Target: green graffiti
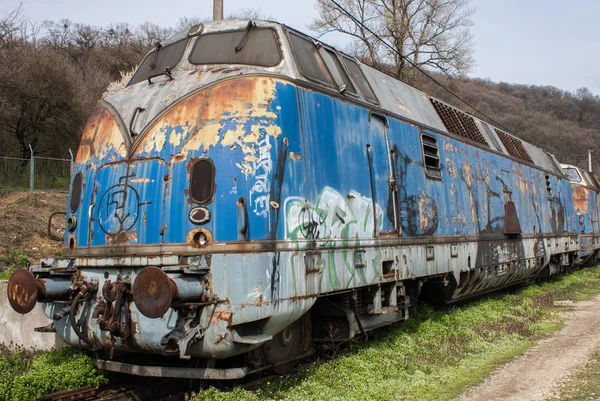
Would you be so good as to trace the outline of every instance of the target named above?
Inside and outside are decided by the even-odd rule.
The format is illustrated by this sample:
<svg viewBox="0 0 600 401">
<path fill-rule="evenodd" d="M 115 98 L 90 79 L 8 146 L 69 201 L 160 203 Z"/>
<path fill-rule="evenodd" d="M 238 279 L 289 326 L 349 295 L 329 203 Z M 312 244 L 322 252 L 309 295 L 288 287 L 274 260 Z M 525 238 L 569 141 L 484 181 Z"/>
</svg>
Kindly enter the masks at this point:
<svg viewBox="0 0 600 401">
<path fill-rule="evenodd" d="M 375 205 L 376 219 L 373 219 L 373 204 L 372 200 L 354 191 L 350 192 L 347 196 L 343 196 L 332 188 L 326 187 L 320 194 L 315 205 L 299 197 L 288 197 L 284 202 L 285 218 L 285 233 L 287 238 L 295 240 L 306 240 L 313 241 L 316 247 L 325 248 L 332 248 L 341 243 L 342 247 L 347 248 L 353 243 L 359 247 L 361 238 L 373 238 L 374 234 L 383 226 L 383 211 L 379 205 Z M 349 271 L 349 278 L 346 285 L 350 287 L 356 276 L 353 258 L 354 253 L 350 250 L 342 250 L 343 266 Z M 332 290 L 342 288 L 335 265 L 334 254 L 330 252 L 327 272 Z M 360 284 L 368 284 L 365 271 L 366 267 L 360 267 L 358 272 Z"/>
</svg>

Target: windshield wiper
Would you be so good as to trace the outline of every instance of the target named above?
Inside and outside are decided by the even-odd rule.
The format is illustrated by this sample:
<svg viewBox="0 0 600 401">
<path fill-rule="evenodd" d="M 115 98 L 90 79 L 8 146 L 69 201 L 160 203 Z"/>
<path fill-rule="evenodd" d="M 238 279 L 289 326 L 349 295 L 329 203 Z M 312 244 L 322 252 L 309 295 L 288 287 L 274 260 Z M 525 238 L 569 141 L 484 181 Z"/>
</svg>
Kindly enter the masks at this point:
<svg viewBox="0 0 600 401">
<path fill-rule="evenodd" d="M 240 42 L 235 48 L 235 53 L 240 52 L 247 41 L 252 31 L 256 26 L 256 25 L 253 21 L 249 21 L 244 36 Z"/>
<path fill-rule="evenodd" d="M 151 70 L 154 70 L 156 68 L 156 64 L 157 64 L 159 50 L 163 47 L 161 42 L 159 41 L 158 40 L 155 44 L 154 49 L 154 59 L 149 66 Z"/>
</svg>

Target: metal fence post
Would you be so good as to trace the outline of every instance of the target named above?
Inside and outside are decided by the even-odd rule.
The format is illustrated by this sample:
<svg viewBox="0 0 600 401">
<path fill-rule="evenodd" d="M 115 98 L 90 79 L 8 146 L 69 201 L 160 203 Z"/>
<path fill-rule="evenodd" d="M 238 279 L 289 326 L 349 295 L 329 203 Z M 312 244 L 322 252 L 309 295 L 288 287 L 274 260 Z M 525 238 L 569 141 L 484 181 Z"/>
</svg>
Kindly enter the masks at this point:
<svg viewBox="0 0 600 401">
<path fill-rule="evenodd" d="M 30 153 L 30 191 L 33 191 L 34 189 L 34 155 L 32 146 L 29 143 Z"/>
<path fill-rule="evenodd" d="M 73 171 L 74 157 L 71 149 L 69 147 L 70 161 L 70 178 L 72 178 Z"/>
</svg>

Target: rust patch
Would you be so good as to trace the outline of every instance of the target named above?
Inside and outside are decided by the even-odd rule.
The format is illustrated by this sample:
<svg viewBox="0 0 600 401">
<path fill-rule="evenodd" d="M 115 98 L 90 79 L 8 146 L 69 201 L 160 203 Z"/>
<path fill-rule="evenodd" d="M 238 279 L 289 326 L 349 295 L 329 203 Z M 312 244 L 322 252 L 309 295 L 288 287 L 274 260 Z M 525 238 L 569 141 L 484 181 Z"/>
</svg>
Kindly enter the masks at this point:
<svg viewBox="0 0 600 401">
<path fill-rule="evenodd" d="M 131 183 L 146 183 L 150 182 L 150 178 L 146 177 L 142 178 L 135 178 L 130 180 Z"/>
<path fill-rule="evenodd" d="M 219 323 L 219 320 L 224 321 L 228 323 L 228 325 L 231 324 L 232 317 L 232 313 L 228 312 L 216 312 L 211 318 L 211 322 L 215 323 L 215 324 Z"/>
<path fill-rule="evenodd" d="M 163 316 L 168 310 L 171 305 L 176 288 L 175 284 L 171 281 L 166 273 L 156 266 L 148 266 L 140 271 L 135 278 L 132 288 L 132 295 L 137 308 L 145 316 L 154 319 Z"/>
<path fill-rule="evenodd" d="M 290 152 L 289 157 L 290 155 L 290 158 L 296 161 L 300 160 L 302 159 L 301 155 L 297 154 L 293 152 Z"/>
<path fill-rule="evenodd" d="M 23 268 L 15 271 L 11 276 L 8 283 L 7 294 L 10 305 L 17 313 L 25 314 L 31 311 L 34 307 L 37 301 L 38 295 L 38 285 L 35 278 L 31 272 Z"/>
<path fill-rule="evenodd" d="M 137 240 L 137 232 L 135 231 L 129 233 L 125 231 L 122 231 L 117 234 L 107 234 L 106 237 L 106 243 L 109 244 L 122 244 Z"/>
<path fill-rule="evenodd" d="M 587 213 L 588 209 L 588 200 L 590 189 L 579 185 L 575 185 L 572 187 L 573 191 L 573 197 L 576 210 L 581 213 Z"/>
<path fill-rule="evenodd" d="M 216 344 L 220 344 L 221 342 L 227 338 L 228 334 L 229 333 L 227 333 L 219 335 L 216 341 L 215 342 Z"/>
<path fill-rule="evenodd" d="M 275 79 L 265 78 L 247 77 L 224 82 L 208 89 L 199 92 L 178 104 L 153 125 L 135 150 L 135 154 L 142 152 L 148 153 L 153 149 L 160 150 L 166 141 L 174 148 L 172 162 L 180 162 L 186 160 L 190 152 L 201 151 L 205 152 L 209 149 L 218 145 L 241 149 L 244 156 L 238 167 L 247 175 L 253 173 L 259 154 L 259 144 L 264 137 L 278 138 L 282 130 L 276 122 L 278 115 L 269 108 L 275 93 Z M 225 129 L 226 121 L 234 122 L 234 126 L 228 125 Z"/>
<path fill-rule="evenodd" d="M 108 110 L 100 107 L 95 109 L 89 118 L 84 129 L 75 161 L 78 164 L 86 163 L 93 157 L 104 158 L 110 150 L 114 150 L 119 156 L 125 157 L 126 153 L 126 149 L 123 137 L 118 125 Z"/>
<path fill-rule="evenodd" d="M 197 229 L 190 230 L 186 236 L 186 240 L 187 244 L 195 248 L 201 248 L 207 246 L 211 244 L 213 240 L 212 234 L 209 230 L 202 228 L 195 228 Z M 201 236 L 203 233 L 204 237 Z"/>
<path fill-rule="evenodd" d="M 396 277 L 397 269 L 393 269 L 388 272 L 383 274 L 383 278 L 387 279 Z"/>
</svg>

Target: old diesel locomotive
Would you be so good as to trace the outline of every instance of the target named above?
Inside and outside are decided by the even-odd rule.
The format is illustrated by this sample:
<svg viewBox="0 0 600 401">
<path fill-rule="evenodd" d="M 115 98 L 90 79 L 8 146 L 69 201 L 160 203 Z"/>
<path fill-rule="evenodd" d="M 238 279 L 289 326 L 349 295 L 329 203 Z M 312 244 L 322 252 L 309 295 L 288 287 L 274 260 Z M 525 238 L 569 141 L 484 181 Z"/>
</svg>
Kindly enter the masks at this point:
<svg viewBox="0 0 600 401">
<path fill-rule="evenodd" d="M 67 343 L 97 351 L 100 368 L 137 374 L 233 380 L 266 368 L 282 373 L 322 341 L 343 341 L 372 329 L 406 319 L 420 296 L 450 302 L 558 272 L 596 258 L 598 247 L 597 186 L 585 172 L 575 169 L 581 181 L 571 183 L 554 157 L 506 132 L 462 112 L 286 26 L 271 22 L 221 21 L 193 27 L 151 50 L 125 87 L 105 97 L 87 123 L 76 158 L 67 214 L 64 258 L 45 261 L 15 273 L 9 283 L 9 300 L 16 311 L 27 314 L 38 301 L 53 324 L 39 330 L 56 332 Z"/>
</svg>

